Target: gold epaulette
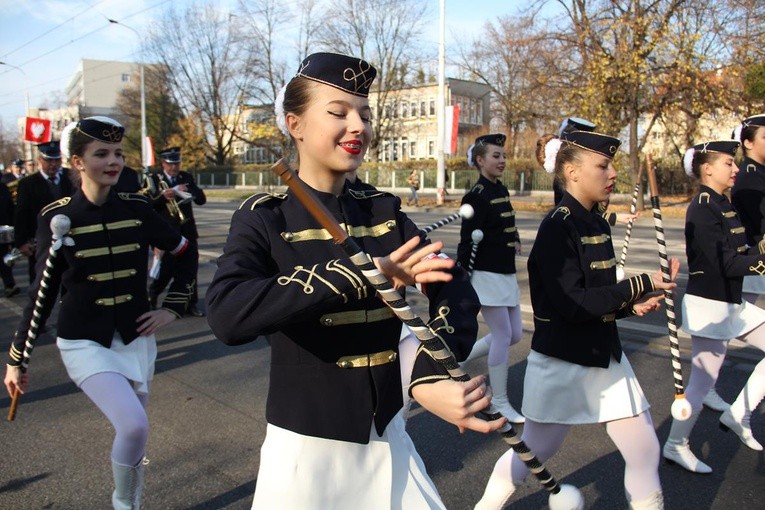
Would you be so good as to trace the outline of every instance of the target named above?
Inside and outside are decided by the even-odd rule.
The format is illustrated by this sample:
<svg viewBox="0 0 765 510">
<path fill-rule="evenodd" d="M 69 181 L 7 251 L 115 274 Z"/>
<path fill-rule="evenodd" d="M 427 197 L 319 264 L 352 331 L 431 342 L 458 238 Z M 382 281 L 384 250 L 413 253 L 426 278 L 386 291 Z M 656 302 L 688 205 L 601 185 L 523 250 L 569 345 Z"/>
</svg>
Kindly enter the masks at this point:
<svg viewBox="0 0 765 510">
<path fill-rule="evenodd" d="M 393 194 L 375 189 L 355 190 L 351 188 L 348 188 L 348 192 L 351 197 L 359 200 L 363 199 L 367 199 L 376 197 L 385 196 L 393 197 Z"/>
<path fill-rule="evenodd" d="M 148 199 L 145 195 L 137 193 L 125 193 L 121 192 L 117 193 L 118 197 L 123 200 L 130 200 L 143 202 L 148 203 Z"/>
<path fill-rule="evenodd" d="M 46 206 L 42 209 L 40 214 L 43 215 L 54 209 L 67 205 L 71 201 L 71 197 L 64 197 L 51 203 Z"/>
<path fill-rule="evenodd" d="M 710 201 L 711 195 L 707 192 L 701 192 L 699 196 L 698 203 L 700 204 L 707 203 L 707 205 Z"/>
<path fill-rule="evenodd" d="M 471 188 L 470 192 L 481 193 L 484 189 L 484 185 L 480 184 L 477 184 Z"/>
<path fill-rule="evenodd" d="M 239 208 L 240 209 L 248 208 L 253 211 L 257 207 L 266 204 L 266 203 L 276 199 L 280 200 L 284 200 L 288 197 L 286 193 L 259 193 L 249 197 L 243 201 Z"/>
<path fill-rule="evenodd" d="M 563 206 L 556 208 L 554 212 L 551 214 L 550 218 L 554 218 L 556 214 L 560 212 L 562 215 L 563 213 L 563 219 L 566 220 L 571 213 L 570 208 Z"/>
</svg>

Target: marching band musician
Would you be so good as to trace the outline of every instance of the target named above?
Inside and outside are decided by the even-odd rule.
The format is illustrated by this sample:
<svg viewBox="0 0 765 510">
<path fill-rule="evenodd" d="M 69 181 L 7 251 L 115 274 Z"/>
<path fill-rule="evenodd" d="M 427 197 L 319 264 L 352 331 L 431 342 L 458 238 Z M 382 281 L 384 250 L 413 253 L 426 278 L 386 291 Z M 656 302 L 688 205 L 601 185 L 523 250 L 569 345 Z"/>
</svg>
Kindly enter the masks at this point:
<svg viewBox="0 0 765 510">
<path fill-rule="evenodd" d="M 229 346 L 251 342 L 263 333 L 270 337 L 271 365 L 266 415 L 268 421 L 252 508 L 350 509 L 365 508 L 443 508 L 441 500 L 406 432 L 401 414 L 402 392 L 397 349 L 402 325 L 343 251 L 289 190 L 286 194 L 258 194 L 244 201 L 232 218 L 230 232 L 207 296 L 208 321 L 215 335 Z M 460 360 L 467 355 L 477 332 L 477 300 L 464 272 L 450 260 L 436 255 L 442 243 L 420 244 L 419 231 L 401 210 L 400 198 L 375 190 L 351 190 L 345 176 L 358 168 L 371 141 L 368 94 L 377 70 L 364 60 L 331 53 L 315 53 L 304 59 L 298 72 L 276 98 L 277 123 L 297 148 L 299 177 L 372 258 L 379 270 L 399 288 L 416 282 L 425 284 L 432 317 L 429 327 L 443 338 Z M 409 393 L 427 409 L 458 426 L 487 432 L 503 426 L 504 418 L 488 423 L 473 415 L 489 403 L 483 376 L 464 382 L 454 382 L 420 348 L 414 367 Z"/>
<path fill-rule="evenodd" d="M 462 198 L 462 204 L 469 204 L 474 209 L 474 216 L 462 220 L 457 256 L 458 263 L 464 268 L 469 268 L 473 242 L 471 236 L 474 230 L 479 229 L 483 232 L 483 239 L 478 245 L 471 273 L 471 282 L 478 295 L 481 305 L 481 313 L 490 331 L 488 335 L 478 340 L 466 361 L 470 360 L 485 351 L 483 344 L 488 345 L 488 367 L 489 379 L 492 390 L 492 402 L 501 414 L 513 423 L 524 423 L 524 417 L 512 407 L 507 394 L 508 364 L 508 350 L 523 339 L 519 288 L 516 275 L 515 256 L 521 252 L 521 243 L 508 190 L 498 179 L 504 172 L 506 156 L 504 146 L 506 139 L 505 134 L 490 134 L 477 137 L 468 150 L 468 164 L 478 170 L 479 178 L 474 187 Z"/>
<path fill-rule="evenodd" d="M 194 252 L 198 253 L 198 232 L 193 213 L 192 202 L 200 206 L 205 204 L 207 200 L 203 190 L 197 186 L 191 173 L 180 170 L 181 162 L 181 151 L 179 147 L 170 147 L 160 151 L 159 156 L 163 171 L 149 175 L 154 181 L 154 189 L 158 191 L 156 195 L 151 196 L 155 209 L 174 226 L 179 229 L 180 233 L 194 246 Z M 171 280 L 175 278 L 175 270 L 174 257 L 164 252 L 161 256 L 158 276 L 152 278 L 149 287 L 149 296 L 152 306 L 156 306 L 157 299 Z M 198 306 L 198 292 L 196 282 L 198 267 L 194 269 L 194 286 L 190 288 L 191 296 L 187 313 L 196 317 L 203 317 L 204 313 Z"/>
<path fill-rule="evenodd" d="M 608 222 L 591 212 L 597 203 L 606 200 L 613 189 L 617 174 L 611 161 L 620 145 L 619 139 L 593 132 L 573 131 L 548 142 L 546 168 L 562 181 L 565 192 L 558 206 L 547 215 L 540 225 L 528 262 L 529 281 L 535 326 L 525 377 L 522 412 L 526 418 L 522 439 L 542 463 L 558 452 L 572 424 L 605 423 L 607 432 L 625 460 L 624 485 L 629 507 L 656 510 L 664 507 L 658 471 L 660 452 L 647 401 L 621 346 L 615 320 L 626 316 L 642 315 L 658 308 L 663 295 L 651 295 L 651 291 L 675 288 L 675 283 L 663 283 L 661 272 L 641 274 L 617 283 L 615 271 L 616 262 Z M 530 471 L 514 451 L 510 450 L 497 461 L 477 510 L 500 510 Z M 674 258 L 671 265 L 673 281 L 680 263 Z"/>
<path fill-rule="evenodd" d="M 15 244 L 23 254 L 29 258 L 29 280 L 31 285 L 35 280 L 35 270 L 37 263 L 35 256 L 35 249 L 32 242 L 37 232 L 37 219 L 40 212 L 46 205 L 60 198 L 71 196 L 74 191 L 67 168 L 62 167 L 62 159 L 59 140 L 37 145 L 39 171 L 20 179 L 17 189 L 17 202 L 14 216 Z"/>
<path fill-rule="evenodd" d="M 750 248 L 738 213 L 732 206 L 725 194 L 735 183 L 739 169 L 735 166 L 734 157 L 740 145 L 738 141 L 723 140 L 697 144 L 687 151 L 684 158 L 684 169 L 689 176 L 694 176 L 700 183 L 699 193 L 692 199 L 686 214 L 685 235 L 689 278 L 682 304 L 683 329 L 691 335 L 692 351 L 692 367 L 685 395 L 692 409 L 691 417 L 686 421 L 673 420 L 669 436 L 663 448 L 663 455 L 669 461 L 695 473 L 710 473 L 712 468 L 697 458 L 689 448 L 689 437 L 701 410 L 702 399 L 714 385 L 725 357 L 729 339 L 738 338 L 761 350 L 765 350 L 765 311 L 742 299 L 743 278 L 750 275 L 765 276 L 765 241 L 761 240 Z M 760 360 L 738 398 L 720 417 L 721 427 L 733 430 L 745 445 L 754 450 L 762 450 L 762 446 L 753 436 L 749 423 L 751 414 L 765 395 L 765 360 Z"/>
<path fill-rule="evenodd" d="M 111 498 L 114 509 L 139 509 L 143 481 L 145 447 L 148 434 L 148 421 L 145 409 L 157 351 L 154 332 L 181 316 L 186 307 L 185 284 L 191 283 L 192 249 L 187 240 L 156 214 L 145 196 L 111 191 L 124 165 L 122 142 L 124 128 L 114 120 L 104 117 L 90 117 L 67 125 L 62 134 L 62 146 L 80 185 L 72 197 L 64 197 L 46 206 L 41 212 L 37 233 L 38 276 L 34 291 L 41 285 L 44 268 L 52 281 L 59 282 L 68 290 L 61 298 L 57 327 L 57 344 L 68 374 L 109 420 L 115 429 L 111 458 L 115 489 Z M 168 297 L 161 310 L 150 311 L 146 290 L 146 253 L 150 243 L 178 256 L 179 275 Z M 29 376 L 20 370 L 24 345 L 33 316 L 42 321 L 49 316 L 56 299 L 55 293 L 48 293 L 39 310 L 33 296 L 25 309 L 11 348 L 5 383 L 10 394 L 26 388 Z M 54 215 L 66 215 L 71 221 L 70 237 L 74 245 L 64 243 L 52 265 L 46 265 L 51 239 L 50 223 Z"/>
<path fill-rule="evenodd" d="M 13 237 L 6 239 L 0 239 L 0 274 L 4 287 L 4 293 L 5 297 L 11 297 L 17 295 L 20 291 L 16 284 L 12 268 L 7 265 L 3 262 L 4 257 L 11 249 L 13 242 Z M 11 225 L 13 225 L 14 203 L 12 195 L 7 186 L 4 182 L 0 181 L 0 225 L 2 226 L 4 235 L 13 233 Z"/>
</svg>

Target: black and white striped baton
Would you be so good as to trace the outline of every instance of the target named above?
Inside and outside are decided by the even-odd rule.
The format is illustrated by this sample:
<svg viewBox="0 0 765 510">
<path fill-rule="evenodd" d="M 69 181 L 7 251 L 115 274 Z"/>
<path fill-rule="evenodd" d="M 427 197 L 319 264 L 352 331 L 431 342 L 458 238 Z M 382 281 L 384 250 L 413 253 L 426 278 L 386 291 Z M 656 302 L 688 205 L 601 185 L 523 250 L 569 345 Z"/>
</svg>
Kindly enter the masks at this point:
<svg viewBox="0 0 765 510">
<path fill-rule="evenodd" d="M 31 321 L 27 331 L 27 335 L 20 368 L 22 373 L 27 373 L 30 359 L 39 330 L 43 320 L 42 314 L 52 278 L 52 272 L 58 250 L 64 245 L 73 246 L 74 242 L 72 238 L 65 236 L 70 230 L 71 224 L 70 220 L 66 215 L 58 214 L 51 219 L 50 225 L 53 241 L 49 250 L 41 280 L 39 285 Z M 15 418 L 21 393 L 17 385 L 15 389 L 8 415 L 7 420 L 12 422 Z"/>
<path fill-rule="evenodd" d="M 453 222 L 459 219 L 470 219 L 474 214 L 474 210 L 472 206 L 468 204 L 463 204 L 456 213 L 450 215 L 421 229 L 421 231 L 426 235 L 435 230 Z"/>
<path fill-rule="evenodd" d="M 674 418 L 681 421 L 686 420 L 691 416 L 691 407 L 686 398 L 684 387 L 674 304 L 672 290 L 664 290 L 666 312 L 670 346 L 670 351 L 675 391 L 675 399 L 671 407 L 671 413 Z M 652 163 L 652 155 L 648 153 L 646 159 L 646 167 L 651 197 L 651 201 L 661 268 L 663 282 L 670 282 L 670 275 L 665 237 L 662 221 L 658 188 L 655 172 Z"/>
<path fill-rule="evenodd" d="M 271 168 L 291 190 L 295 196 L 321 226 L 329 232 L 336 244 L 341 247 L 399 319 L 414 333 L 430 357 L 445 369 L 453 380 L 464 382 L 470 380 L 470 376 L 461 369 L 453 354 L 440 338 L 436 336 L 380 271 L 376 267 L 370 258 L 337 222 L 324 205 L 318 201 L 308 188 L 288 166 L 284 160 L 279 160 Z M 581 508 L 567 503 L 573 495 L 583 502 L 580 492 L 572 486 L 561 486 L 552 476 L 518 436 L 510 423 L 506 423 L 500 431 L 503 437 L 516 452 L 530 470 L 550 493 L 550 508 Z M 482 414 L 489 420 L 500 420 L 501 416 L 491 404 Z"/>
<path fill-rule="evenodd" d="M 477 256 L 478 247 L 484 236 L 483 232 L 479 229 L 474 229 L 471 234 L 471 250 L 468 265 L 467 272 L 472 275 L 473 270 Z"/>
<path fill-rule="evenodd" d="M 625 276 L 624 268 L 629 247 L 634 220 L 630 219 L 627 223 L 625 237 L 620 258 L 616 268 L 617 281 L 623 280 Z M 641 187 L 641 176 L 639 171 L 637 181 L 633 190 L 632 199 L 630 207 L 630 214 L 635 215 L 637 207 L 637 202 Z"/>
</svg>

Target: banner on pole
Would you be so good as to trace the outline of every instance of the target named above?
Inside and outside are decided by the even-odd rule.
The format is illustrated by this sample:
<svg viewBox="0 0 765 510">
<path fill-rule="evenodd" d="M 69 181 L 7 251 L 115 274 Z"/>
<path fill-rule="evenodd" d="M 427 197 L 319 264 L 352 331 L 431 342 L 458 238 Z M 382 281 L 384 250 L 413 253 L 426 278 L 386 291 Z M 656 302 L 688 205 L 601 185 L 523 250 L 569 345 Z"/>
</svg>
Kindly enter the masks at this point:
<svg viewBox="0 0 765 510">
<path fill-rule="evenodd" d="M 459 123 L 459 104 L 445 107 L 445 124 L 444 154 L 455 154 L 457 150 L 457 143 Z"/>
<path fill-rule="evenodd" d="M 26 117 L 25 122 L 24 141 L 36 144 L 46 143 L 51 141 L 51 120 L 31 117 Z"/>
<path fill-rule="evenodd" d="M 143 162 L 143 167 L 146 168 L 153 166 L 155 163 L 155 158 L 152 140 L 149 136 L 146 136 L 144 140 L 143 152 L 145 160 Z"/>
</svg>

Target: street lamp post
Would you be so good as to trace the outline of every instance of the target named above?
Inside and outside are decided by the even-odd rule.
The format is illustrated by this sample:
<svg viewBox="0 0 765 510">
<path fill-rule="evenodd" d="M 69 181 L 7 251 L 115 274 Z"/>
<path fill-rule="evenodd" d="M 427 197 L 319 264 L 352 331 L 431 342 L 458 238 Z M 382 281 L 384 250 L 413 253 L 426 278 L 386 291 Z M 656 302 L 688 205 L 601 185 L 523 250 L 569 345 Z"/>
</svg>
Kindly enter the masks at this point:
<svg viewBox="0 0 765 510">
<path fill-rule="evenodd" d="M 144 72 L 144 64 L 139 62 L 140 86 L 141 119 L 141 163 L 144 171 L 146 171 L 148 166 L 147 147 L 147 137 L 146 114 L 145 95 Z M 141 37 L 137 30 L 117 20 L 107 18 L 110 23 L 117 24 L 130 30 L 135 33 L 140 41 Z"/>
</svg>

